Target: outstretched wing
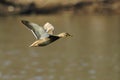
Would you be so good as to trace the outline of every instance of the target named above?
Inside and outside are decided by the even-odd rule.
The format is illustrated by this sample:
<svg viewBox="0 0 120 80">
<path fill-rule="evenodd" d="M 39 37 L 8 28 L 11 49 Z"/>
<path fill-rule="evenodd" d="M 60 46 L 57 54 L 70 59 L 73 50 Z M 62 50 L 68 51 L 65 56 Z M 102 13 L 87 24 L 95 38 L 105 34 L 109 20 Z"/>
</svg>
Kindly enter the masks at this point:
<svg viewBox="0 0 120 80">
<path fill-rule="evenodd" d="M 47 33 L 52 35 L 54 31 L 54 29 L 53 25 L 48 22 L 43 26 L 45 30 Z"/>
<path fill-rule="evenodd" d="M 42 39 L 48 37 L 49 37 L 49 35 L 45 30 L 44 28 L 34 23 L 24 20 L 20 21 L 25 25 L 26 25 L 26 27 L 30 29 L 33 33 L 37 40 L 38 39 Z"/>
</svg>

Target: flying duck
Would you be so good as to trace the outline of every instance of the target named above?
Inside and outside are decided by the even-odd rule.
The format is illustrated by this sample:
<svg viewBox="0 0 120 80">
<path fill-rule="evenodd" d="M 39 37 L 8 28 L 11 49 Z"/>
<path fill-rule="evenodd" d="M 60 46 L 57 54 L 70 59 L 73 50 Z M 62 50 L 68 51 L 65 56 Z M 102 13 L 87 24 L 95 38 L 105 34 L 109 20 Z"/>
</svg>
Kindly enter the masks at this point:
<svg viewBox="0 0 120 80">
<path fill-rule="evenodd" d="M 21 21 L 28 29 L 32 31 L 32 32 L 36 38 L 36 41 L 32 43 L 29 47 L 36 47 L 45 46 L 61 38 L 62 38 L 70 36 L 72 36 L 68 33 L 64 32 L 57 35 L 53 35 L 54 28 L 53 25 L 48 22 L 42 27 L 35 23 L 24 20 L 21 20 Z"/>
</svg>

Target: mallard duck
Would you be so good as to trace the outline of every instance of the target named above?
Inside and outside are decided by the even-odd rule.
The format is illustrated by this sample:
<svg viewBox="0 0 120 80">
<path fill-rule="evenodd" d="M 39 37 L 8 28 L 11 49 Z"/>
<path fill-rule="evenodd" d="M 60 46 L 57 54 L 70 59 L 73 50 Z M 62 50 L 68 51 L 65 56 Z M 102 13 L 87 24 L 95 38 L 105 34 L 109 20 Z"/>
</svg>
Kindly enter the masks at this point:
<svg viewBox="0 0 120 80">
<path fill-rule="evenodd" d="M 37 40 L 30 45 L 29 47 L 34 47 L 45 46 L 61 38 L 67 37 L 70 36 L 72 36 L 68 33 L 64 32 L 57 35 L 53 35 L 54 28 L 53 25 L 48 22 L 42 27 L 35 23 L 24 20 L 21 20 L 21 22 L 25 25 L 26 25 L 27 28 L 33 32 L 31 33 L 33 33 Z"/>
</svg>

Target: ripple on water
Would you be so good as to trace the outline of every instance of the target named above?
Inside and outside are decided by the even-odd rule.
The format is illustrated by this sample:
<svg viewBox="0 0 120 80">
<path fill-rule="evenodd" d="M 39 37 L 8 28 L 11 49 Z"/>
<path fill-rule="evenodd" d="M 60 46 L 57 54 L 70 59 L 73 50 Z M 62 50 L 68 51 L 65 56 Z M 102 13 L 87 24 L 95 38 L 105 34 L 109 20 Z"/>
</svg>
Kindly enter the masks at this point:
<svg viewBox="0 0 120 80">
<path fill-rule="evenodd" d="M 87 72 L 90 74 L 96 74 L 96 70 L 92 69 Z"/>
<path fill-rule="evenodd" d="M 45 69 L 38 68 L 37 67 L 36 72 L 43 72 L 44 70 Z"/>
<path fill-rule="evenodd" d="M 8 60 L 7 60 L 3 62 L 3 66 L 8 66 L 12 64 L 12 61 Z"/>
<path fill-rule="evenodd" d="M 48 65 L 52 66 L 51 67 L 55 65 L 56 64 L 60 64 L 61 62 L 61 60 L 59 59 L 54 59 L 50 61 L 49 61 Z"/>
<path fill-rule="evenodd" d="M 35 76 L 30 79 L 28 80 L 44 80 L 42 76 Z"/>
<path fill-rule="evenodd" d="M 52 68 L 48 70 L 50 71 L 48 72 L 52 73 L 56 72 L 56 69 L 54 68 Z"/>
<path fill-rule="evenodd" d="M 65 77 L 64 76 L 60 76 L 60 80 L 65 80 Z"/>
<path fill-rule="evenodd" d="M 96 79 L 96 77 L 97 76 L 93 75 L 89 77 L 92 79 Z"/>
<path fill-rule="evenodd" d="M 33 66 L 36 66 L 40 63 L 36 61 L 35 61 L 31 63 Z"/>
<path fill-rule="evenodd" d="M 54 75 L 49 75 L 48 79 L 51 80 L 53 80 L 55 78 Z"/>
<path fill-rule="evenodd" d="M 88 66 L 88 64 L 89 63 L 83 62 L 79 64 L 84 67 Z"/>
<path fill-rule="evenodd" d="M 5 74 L 7 75 L 2 75 L 2 79 L 7 80 L 9 80 L 11 77 L 11 75 Z"/>
<path fill-rule="evenodd" d="M 25 70 L 21 70 L 20 73 L 24 75 L 25 74 L 28 72 Z"/>
<path fill-rule="evenodd" d="M 16 55 L 22 52 L 19 51 L 21 50 L 14 49 L 16 50 L 10 50 L 7 52 L 6 53 L 6 54 L 11 55 Z"/>
<path fill-rule="evenodd" d="M 0 72 L 0 79 L 2 76 L 2 72 Z"/>
<path fill-rule="evenodd" d="M 120 66 L 119 65 L 115 65 L 114 68 L 115 73 L 116 72 L 120 72 Z"/>
<path fill-rule="evenodd" d="M 34 57 L 38 57 L 38 53 L 33 50 L 32 50 L 28 53 L 30 53 L 30 56 Z"/>
</svg>

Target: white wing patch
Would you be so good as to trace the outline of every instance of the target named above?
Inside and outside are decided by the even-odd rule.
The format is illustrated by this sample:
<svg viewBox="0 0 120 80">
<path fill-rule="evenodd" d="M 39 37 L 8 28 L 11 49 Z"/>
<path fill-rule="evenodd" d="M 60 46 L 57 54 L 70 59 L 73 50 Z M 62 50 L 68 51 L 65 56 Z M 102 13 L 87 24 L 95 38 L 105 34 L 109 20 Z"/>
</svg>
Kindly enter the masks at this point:
<svg viewBox="0 0 120 80">
<path fill-rule="evenodd" d="M 34 30 L 31 30 L 36 39 L 38 39 L 38 38 L 34 32 L 32 31 Z"/>
<path fill-rule="evenodd" d="M 53 25 L 48 22 L 43 26 L 45 30 L 47 33 L 52 35 L 54 30 L 54 29 Z"/>
</svg>

